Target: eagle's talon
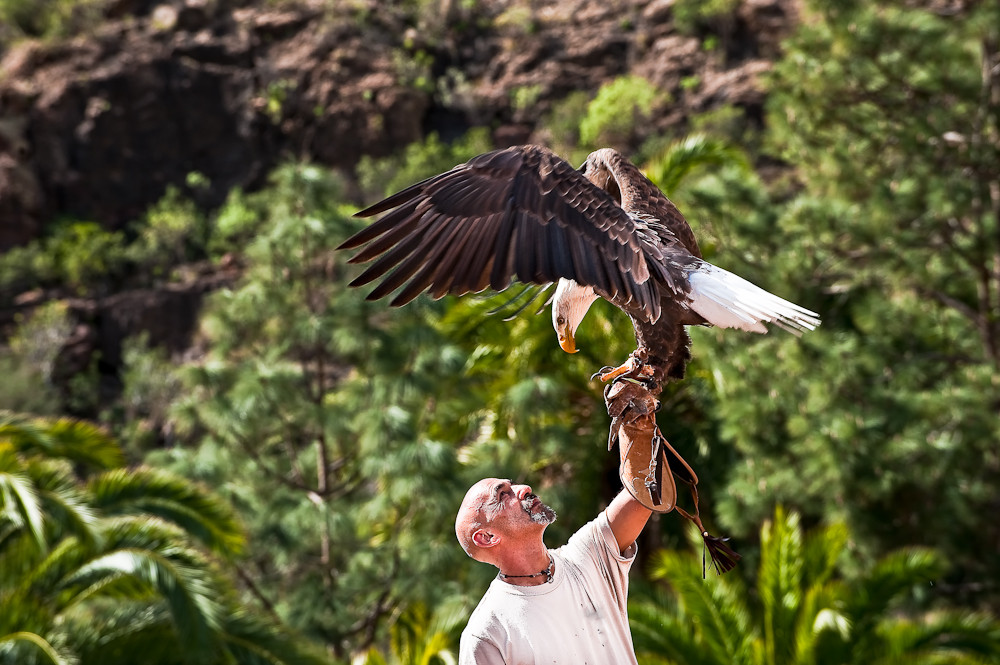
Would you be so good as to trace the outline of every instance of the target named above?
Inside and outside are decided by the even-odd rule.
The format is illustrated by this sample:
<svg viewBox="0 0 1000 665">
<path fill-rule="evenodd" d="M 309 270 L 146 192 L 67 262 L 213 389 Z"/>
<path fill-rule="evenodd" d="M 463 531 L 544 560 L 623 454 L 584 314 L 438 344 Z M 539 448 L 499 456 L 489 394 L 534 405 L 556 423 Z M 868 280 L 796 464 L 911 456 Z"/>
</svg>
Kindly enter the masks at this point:
<svg viewBox="0 0 1000 665">
<path fill-rule="evenodd" d="M 644 363 L 645 352 L 640 354 L 638 351 L 630 354 L 629 359 L 623 364 L 616 368 L 603 368 L 599 374 L 601 381 L 606 382 L 619 380 L 620 378 L 628 379 L 635 383 L 648 387 L 643 378 L 651 378 L 655 370 Z"/>
<path fill-rule="evenodd" d="M 604 366 L 590 377 L 590 381 L 592 381 L 596 378 L 600 376 L 602 381 L 605 381 L 604 376 L 607 373 L 616 369 L 616 368 L 609 366 Z"/>
</svg>

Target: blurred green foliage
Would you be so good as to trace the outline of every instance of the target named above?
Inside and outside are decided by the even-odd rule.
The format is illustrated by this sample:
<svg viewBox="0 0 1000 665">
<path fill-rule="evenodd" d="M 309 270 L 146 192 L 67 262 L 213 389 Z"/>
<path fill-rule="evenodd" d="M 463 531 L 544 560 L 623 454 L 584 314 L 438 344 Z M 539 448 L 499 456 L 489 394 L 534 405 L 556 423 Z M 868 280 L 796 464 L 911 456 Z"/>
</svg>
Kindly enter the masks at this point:
<svg viewBox="0 0 1000 665">
<path fill-rule="evenodd" d="M 659 90 L 645 78 L 627 74 L 601 86 L 593 100 L 588 103 L 586 114 L 580 122 L 579 128 L 580 140 L 584 145 L 594 148 L 604 146 L 623 147 L 634 143 L 644 122 L 649 119 L 652 113 L 669 101 L 669 95 Z"/>
<path fill-rule="evenodd" d="M 206 258 L 211 249 L 226 241 L 236 230 L 238 212 L 234 210 L 222 224 L 218 233 L 211 232 L 202 212 L 175 187 L 169 187 L 163 197 L 126 231 L 108 231 L 95 222 L 67 220 L 57 223 L 47 235 L 24 246 L 11 249 L 0 256 L 0 298 L 11 299 L 20 293 L 36 288 L 49 289 L 63 296 L 102 296 L 120 290 L 127 282 L 131 286 L 147 285 L 173 280 L 172 269 L 184 264 Z M 239 193 L 234 191 L 231 198 L 238 199 Z"/>
<path fill-rule="evenodd" d="M 715 26 L 719 23 L 732 21 L 735 12 L 743 0 L 678 0 L 672 5 L 674 24 L 682 34 L 694 35 L 705 28 Z"/>
<path fill-rule="evenodd" d="M 11 250 L 0 257 L 0 290 L 10 293 L 36 288 L 58 286 L 75 295 L 110 290 L 124 271 L 129 261 L 123 233 L 106 231 L 94 222 L 67 222 L 57 224 L 48 237 Z"/>
<path fill-rule="evenodd" d="M 644 121 L 667 99 L 643 79 L 621 78 L 592 95 L 580 90 L 554 106 L 546 121 L 549 141 L 575 165 L 597 144 L 642 144 L 643 167 L 690 219 L 706 259 L 822 314 L 823 327 L 800 338 L 697 328 L 687 379 L 664 390 L 660 427 L 702 477 L 704 515 L 748 557 L 734 575 L 704 583 L 673 516 L 655 517 L 643 536 L 635 586 L 661 580 L 670 586 L 632 604 L 636 642 L 647 661 L 776 663 L 959 662 L 977 648 L 987 663 L 998 636 L 989 612 L 1000 605 L 996 487 L 1000 486 L 1000 384 L 1000 238 L 996 212 L 1000 162 L 995 72 L 1000 18 L 995 5 L 973 4 L 946 16 L 909 4 L 808 1 L 804 21 L 771 74 L 767 132 L 758 136 L 739 108 L 725 107 L 693 119 L 687 138 L 645 136 Z M 492 576 L 488 567 L 469 563 L 453 541 L 453 513 L 468 485 L 487 474 L 527 481 L 561 513 L 548 542 L 562 542 L 617 492 L 616 456 L 605 454 L 607 416 L 592 371 L 623 358 L 634 346 L 628 318 L 598 302 L 579 331 L 580 354 L 566 357 L 557 347 L 548 317 L 526 313 L 508 322 L 487 313 L 510 296 L 419 299 L 396 311 L 345 285 L 358 272 L 335 247 L 358 227 L 341 179 L 317 165 L 280 166 L 260 192 L 232 191 L 222 208 L 206 215 L 174 190 L 125 232 L 107 232 L 87 222 L 66 222 L 43 241 L 0 257 L 0 290 L 8 297 L 38 286 L 71 296 L 176 279 L 178 267 L 193 261 L 224 261 L 242 270 L 239 282 L 209 297 L 193 351 L 181 361 L 136 339 L 125 346 L 121 402 L 100 408 L 131 456 L 211 486 L 232 503 L 253 545 L 240 554 L 241 598 L 322 643 L 337 658 L 373 663 L 450 662 L 465 618 Z M 24 319 L 0 361 L 0 406 L 54 413 L 66 403 L 50 382 L 51 362 L 69 332 L 57 305 Z M 363 199 L 373 201 L 493 148 L 483 127 L 450 144 L 433 135 L 390 158 L 363 159 L 355 175 Z M 683 4 L 674 10 L 708 22 L 731 3 Z M 514 100 L 528 106 L 535 91 L 527 87 Z"/>
<path fill-rule="evenodd" d="M 0 30 L 0 44 L 6 39 L 31 38 L 56 38 L 69 36 L 92 29 L 98 25 L 104 16 L 104 10 L 110 4 L 109 0 L 0 0 L 0 25 L 5 26 L 7 30 Z"/>
<path fill-rule="evenodd" d="M 95 426 L 78 421 L 29 419 L 0 411 L 0 608 L 0 662 L 28 665 L 147 663 L 153 665 L 259 663 L 318 665 L 326 660 L 272 618 L 241 605 L 236 597 L 231 562 L 243 549 L 246 541 L 231 507 L 203 488 L 164 471 L 144 467 L 125 469 L 116 442 Z"/>
<path fill-rule="evenodd" d="M 41 305 L 29 314 L 16 316 L 16 326 L 10 334 L 5 348 L 0 348 L 0 373 L 5 379 L 0 382 L 0 409 L 32 413 L 53 415 L 58 414 L 64 405 L 55 375 L 57 359 L 73 331 L 73 325 L 64 302 L 52 301 Z"/>
<path fill-rule="evenodd" d="M 837 568 L 848 547 L 850 533 L 842 522 L 834 522 L 804 534 L 799 515 L 779 507 L 760 529 L 761 552 L 754 586 L 748 587 L 734 574 L 700 580 L 702 561 L 690 552 L 661 551 L 654 557 L 650 577 L 663 583 L 630 601 L 629 614 L 639 661 L 645 665 L 676 663 L 692 665 L 862 665 L 905 662 L 993 663 L 1000 655 L 1000 622 L 983 614 L 969 611 L 913 612 L 921 593 L 914 591 L 940 577 L 947 567 L 940 555 L 919 547 L 891 551 L 847 581 Z M 691 533 L 692 544 L 701 538 L 695 531 Z"/>
</svg>

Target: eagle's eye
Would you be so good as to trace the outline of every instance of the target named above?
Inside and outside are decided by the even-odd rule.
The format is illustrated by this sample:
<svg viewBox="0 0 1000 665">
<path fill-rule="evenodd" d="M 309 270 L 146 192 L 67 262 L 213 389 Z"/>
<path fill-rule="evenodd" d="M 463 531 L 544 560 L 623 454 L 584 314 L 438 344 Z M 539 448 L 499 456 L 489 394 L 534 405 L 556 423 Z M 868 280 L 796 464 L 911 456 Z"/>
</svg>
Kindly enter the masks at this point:
<svg viewBox="0 0 1000 665">
<path fill-rule="evenodd" d="M 561 326 L 565 324 L 565 320 L 563 316 L 557 316 L 556 321 L 557 325 Z"/>
</svg>

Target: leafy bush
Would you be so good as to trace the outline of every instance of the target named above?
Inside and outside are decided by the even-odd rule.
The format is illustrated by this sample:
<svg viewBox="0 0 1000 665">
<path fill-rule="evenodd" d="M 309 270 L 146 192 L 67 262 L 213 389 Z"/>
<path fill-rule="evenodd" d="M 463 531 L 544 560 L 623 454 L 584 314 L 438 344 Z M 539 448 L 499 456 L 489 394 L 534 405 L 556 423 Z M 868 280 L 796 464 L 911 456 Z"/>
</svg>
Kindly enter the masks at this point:
<svg viewBox="0 0 1000 665">
<path fill-rule="evenodd" d="M 122 274 L 126 266 L 125 239 L 121 232 L 110 232 L 103 229 L 99 224 L 92 222 L 76 222 L 58 228 L 56 232 L 46 243 L 46 254 L 53 257 L 56 267 L 56 274 L 60 281 L 75 292 L 81 293 L 108 286 L 108 281 Z"/>
<path fill-rule="evenodd" d="M 0 291 L 15 293 L 32 288 L 41 287 L 62 286 L 79 295 L 108 288 L 128 268 L 124 235 L 119 232 L 108 232 L 93 222 L 69 221 L 56 226 L 51 235 L 26 246 L 12 249 L 0 258 Z"/>
<path fill-rule="evenodd" d="M 73 329 L 66 304 L 62 302 L 51 302 L 37 308 L 29 317 L 19 317 L 18 326 L 10 338 L 8 348 L 0 351 L 0 372 L 4 378 L 0 383 L 0 409 L 43 414 L 52 414 L 57 412 L 60 406 L 60 397 L 53 383 L 53 376 L 58 356 Z"/>
<path fill-rule="evenodd" d="M 130 255 L 137 264 L 147 267 L 154 276 L 160 276 L 171 267 L 204 256 L 207 244 L 205 219 L 191 200 L 183 196 L 177 188 L 169 186 L 165 194 L 147 213 L 143 221 L 138 227 L 138 237 L 130 249 Z"/>
<path fill-rule="evenodd" d="M 42 285 L 53 280 L 56 268 L 51 256 L 45 253 L 41 243 L 36 242 L 26 246 L 12 248 L 0 256 L 0 291 L 6 295 L 13 295 Z"/>
<path fill-rule="evenodd" d="M 649 119 L 656 107 L 666 101 L 667 96 L 644 78 L 632 75 L 620 77 L 601 87 L 596 96 L 587 106 L 587 112 L 580 124 L 580 141 L 586 145 L 596 147 L 600 145 L 620 145 L 629 141 L 635 133 L 638 126 L 644 121 Z"/>
<path fill-rule="evenodd" d="M 7 37 L 52 38 L 69 36 L 94 28 L 103 17 L 105 7 L 109 4 L 108 0 L 0 0 L 0 26 L 7 26 L 7 35 L 0 31 L 0 38 Z"/>
<path fill-rule="evenodd" d="M 726 20 L 740 5 L 741 0 L 678 0 L 673 6 L 674 24 L 682 34 L 693 35 L 697 33 L 700 27 Z"/>
</svg>

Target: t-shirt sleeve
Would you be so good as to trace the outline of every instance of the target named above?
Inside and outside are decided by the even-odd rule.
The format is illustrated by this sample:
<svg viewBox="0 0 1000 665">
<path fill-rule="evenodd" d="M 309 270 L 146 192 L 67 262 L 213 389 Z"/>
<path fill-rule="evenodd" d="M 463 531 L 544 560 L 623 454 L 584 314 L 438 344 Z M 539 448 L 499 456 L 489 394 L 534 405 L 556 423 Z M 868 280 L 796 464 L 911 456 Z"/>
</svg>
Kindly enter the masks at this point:
<svg viewBox="0 0 1000 665">
<path fill-rule="evenodd" d="M 459 665 L 506 665 L 499 648 L 487 639 L 463 632 L 460 640 Z"/>
<path fill-rule="evenodd" d="M 628 574 L 637 552 L 637 547 L 634 543 L 622 553 L 609 523 L 606 512 L 602 512 L 596 519 L 585 525 L 571 537 L 564 549 L 566 556 L 578 562 L 581 567 L 593 567 L 610 587 L 620 610 L 624 612 L 627 604 Z"/>
</svg>

